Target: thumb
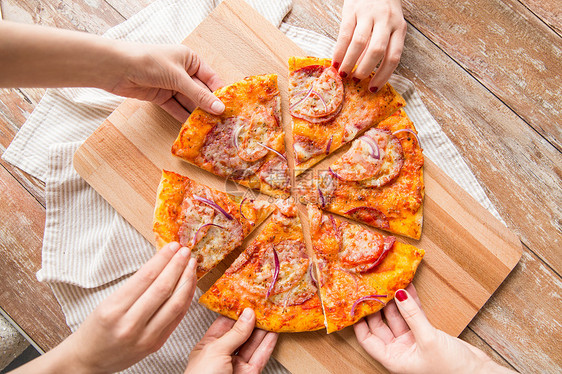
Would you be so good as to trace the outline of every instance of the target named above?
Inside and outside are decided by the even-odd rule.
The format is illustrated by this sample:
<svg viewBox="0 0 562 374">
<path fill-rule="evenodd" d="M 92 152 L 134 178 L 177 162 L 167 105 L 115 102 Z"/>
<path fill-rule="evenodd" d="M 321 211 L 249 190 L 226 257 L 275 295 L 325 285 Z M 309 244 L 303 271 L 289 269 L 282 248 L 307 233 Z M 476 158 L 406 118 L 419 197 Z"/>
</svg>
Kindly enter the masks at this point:
<svg viewBox="0 0 562 374">
<path fill-rule="evenodd" d="M 253 310 L 247 307 L 242 313 L 237 321 L 232 328 L 216 341 L 217 350 L 222 353 L 231 354 L 235 351 L 251 336 L 255 323 L 255 314 Z"/>
<path fill-rule="evenodd" d="M 417 342 L 422 342 L 432 337 L 435 329 L 431 324 L 418 304 L 410 294 L 404 289 L 396 290 L 395 297 L 395 302 L 402 316 L 410 328 Z"/>
<path fill-rule="evenodd" d="M 208 89 L 203 87 L 195 82 L 189 75 L 187 72 L 181 72 L 181 77 L 179 78 L 178 87 L 174 89 L 193 101 L 195 105 L 196 105 L 205 111 L 215 115 L 219 115 L 223 113 L 225 109 L 225 105 Z"/>
</svg>

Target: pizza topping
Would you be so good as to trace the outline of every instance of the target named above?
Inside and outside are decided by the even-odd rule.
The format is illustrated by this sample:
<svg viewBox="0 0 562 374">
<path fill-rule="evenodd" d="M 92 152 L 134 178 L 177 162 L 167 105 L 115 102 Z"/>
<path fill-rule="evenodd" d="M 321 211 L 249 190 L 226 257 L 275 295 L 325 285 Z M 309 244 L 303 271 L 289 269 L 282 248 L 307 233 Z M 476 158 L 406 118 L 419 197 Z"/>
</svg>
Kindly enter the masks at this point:
<svg viewBox="0 0 562 374">
<path fill-rule="evenodd" d="M 210 207 L 223 214 L 227 219 L 231 220 L 235 219 L 232 216 L 221 207 L 213 201 L 209 199 L 195 195 L 192 196 L 196 200 L 206 204 L 210 206 Z"/>
<path fill-rule="evenodd" d="M 289 193 L 290 189 L 290 178 L 288 166 L 281 158 L 275 157 L 266 162 L 259 171 L 259 177 L 261 181 L 269 185 L 274 189 L 284 191 Z"/>
<path fill-rule="evenodd" d="M 358 206 L 343 213 L 351 218 L 352 218 L 365 223 L 372 226 L 385 229 L 389 229 L 389 223 L 388 219 L 385 214 L 377 209 L 371 207 L 363 206 Z"/>
<path fill-rule="evenodd" d="M 371 269 L 377 264 L 377 260 L 381 257 L 384 249 L 384 240 L 382 235 L 369 230 L 365 229 L 358 225 L 351 225 L 344 221 L 342 224 L 344 226 L 342 240 L 342 248 L 339 254 L 340 260 L 346 267 L 356 272 L 362 273 Z"/>
<path fill-rule="evenodd" d="M 193 238 L 193 241 L 192 246 L 194 246 L 196 245 L 198 241 L 198 237 L 201 231 L 202 230 L 207 227 L 212 226 L 219 227 L 217 228 L 225 229 L 225 228 L 219 225 L 212 223 L 206 223 L 208 224 L 204 224 L 201 226 L 199 228 L 196 232 Z M 205 232 L 206 234 L 206 231 Z"/>
<path fill-rule="evenodd" d="M 418 144 L 421 148 L 421 143 L 419 138 L 417 134 L 413 130 L 409 129 L 401 129 L 392 133 L 392 135 L 395 135 L 399 133 L 405 132 L 410 133 L 414 136 L 417 141 Z"/>
<path fill-rule="evenodd" d="M 274 274 L 269 288 L 266 295 L 266 299 L 268 299 L 274 287 L 275 283 L 277 280 L 279 274 L 280 268 L 279 257 L 274 247 L 273 250 L 274 259 L 275 267 Z"/>
<path fill-rule="evenodd" d="M 377 129 L 372 129 L 355 141 L 350 149 L 339 159 L 330 166 L 330 170 L 340 179 L 347 181 L 362 181 L 362 184 L 369 187 L 380 187 L 388 183 L 398 175 L 404 163 L 404 155 L 400 141 L 387 130 Z"/>
<path fill-rule="evenodd" d="M 271 111 L 263 107 L 256 109 L 249 121 L 242 120 L 239 126 L 235 130 L 233 134 L 234 142 L 238 150 L 238 155 L 242 160 L 250 162 L 256 161 L 266 156 L 269 150 L 284 158 L 286 157 L 277 151 L 269 146 L 272 140 L 277 138 L 280 128 L 278 121 Z"/>
<path fill-rule="evenodd" d="M 293 145 L 294 153 L 296 158 L 297 164 L 299 164 L 313 157 L 324 153 L 326 148 L 325 144 L 319 144 L 313 140 L 305 136 L 300 135 L 296 135 L 293 140 Z"/>
<path fill-rule="evenodd" d="M 257 261 L 257 266 L 252 270 L 248 280 L 244 282 L 241 286 L 249 291 L 248 292 L 268 298 L 288 290 L 295 286 L 303 277 L 307 272 L 310 262 L 305 252 L 305 247 L 301 240 L 284 240 L 278 243 L 271 244 L 261 250 L 260 257 Z"/>
<path fill-rule="evenodd" d="M 382 301 L 378 299 L 381 298 L 385 298 L 389 295 L 384 295 L 372 294 L 374 295 L 370 295 L 364 296 L 355 301 L 352 306 L 350 314 L 352 318 L 355 314 L 355 311 L 358 305 L 359 304 L 365 301 L 376 301 L 384 306 L 387 304 Z"/>
<path fill-rule="evenodd" d="M 316 277 L 314 273 L 314 266 L 312 262 L 311 262 L 308 270 L 309 272 L 309 276 L 310 276 L 312 281 L 315 286 L 317 286 L 317 281 Z"/>
<path fill-rule="evenodd" d="M 317 295 L 317 286 L 313 282 L 311 276 L 308 271 L 297 284 L 292 288 L 286 291 L 273 296 L 269 300 L 275 304 L 281 306 L 285 308 L 289 306 L 293 306 L 302 304 L 316 295 Z"/>
<path fill-rule="evenodd" d="M 293 116 L 308 120 L 315 119 L 315 122 L 326 122 L 332 114 L 340 110 L 343 102 L 344 94 L 344 90 L 343 83 L 335 68 L 316 65 L 310 65 L 292 72 L 289 77 L 290 111 Z"/>
<path fill-rule="evenodd" d="M 333 139 L 333 135 L 332 134 L 327 144 L 325 153 L 328 154 L 330 153 L 330 150 Z"/>
<path fill-rule="evenodd" d="M 209 270 L 215 265 L 223 259 L 225 255 L 241 244 L 244 237 L 244 228 L 236 219 L 230 220 L 221 214 L 216 214 L 211 224 L 204 228 L 209 230 L 206 233 L 192 249 L 192 255 L 197 259 L 199 268 Z"/>
<path fill-rule="evenodd" d="M 379 257 L 372 266 L 371 269 L 372 269 L 381 263 L 387 255 L 389 251 L 393 248 L 396 238 L 392 236 L 388 236 L 390 237 L 385 237 L 383 251 Z"/>
<path fill-rule="evenodd" d="M 240 214 L 244 219 L 248 220 L 248 218 L 243 214 L 243 210 L 242 208 L 245 201 L 249 199 L 247 198 L 242 198 L 244 199 L 240 202 L 240 206 L 239 210 Z M 250 202 L 252 202 L 251 199 Z"/>
<path fill-rule="evenodd" d="M 248 179 L 253 176 L 265 161 L 263 158 L 252 162 L 246 161 L 241 158 L 238 153 L 238 149 L 233 138 L 233 134 L 238 127 L 244 124 L 246 120 L 242 117 L 236 116 L 227 118 L 212 128 L 210 132 L 206 135 L 205 141 L 200 152 L 203 159 L 210 164 L 214 173 L 218 175 L 236 180 L 244 179 Z"/>
<path fill-rule="evenodd" d="M 190 247 L 194 246 L 198 241 L 194 239 L 205 236 L 210 226 L 200 227 L 208 222 L 213 222 L 216 212 L 215 210 L 207 205 L 202 203 L 194 198 L 190 193 L 186 193 L 182 202 L 181 209 L 181 213 L 179 218 L 180 226 L 178 231 L 179 241 L 182 246 Z M 210 197 L 212 196 L 210 191 L 206 188 L 196 188 L 197 193 Z"/>
</svg>

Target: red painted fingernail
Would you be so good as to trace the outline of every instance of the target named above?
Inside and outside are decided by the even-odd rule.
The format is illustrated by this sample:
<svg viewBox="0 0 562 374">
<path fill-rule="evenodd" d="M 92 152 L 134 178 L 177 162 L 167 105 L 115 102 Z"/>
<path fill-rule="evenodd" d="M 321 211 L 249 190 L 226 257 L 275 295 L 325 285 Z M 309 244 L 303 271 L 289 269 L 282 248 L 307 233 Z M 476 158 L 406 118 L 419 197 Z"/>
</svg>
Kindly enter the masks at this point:
<svg viewBox="0 0 562 374">
<path fill-rule="evenodd" d="M 396 299 L 401 302 L 407 299 L 408 297 L 407 293 L 403 290 L 397 290 L 395 294 Z"/>
<path fill-rule="evenodd" d="M 339 73 L 342 78 L 346 78 L 347 77 L 347 73 L 343 71 L 342 71 Z"/>
<path fill-rule="evenodd" d="M 370 87 L 370 89 L 369 89 L 372 93 L 376 93 L 378 91 L 378 87 Z"/>
<path fill-rule="evenodd" d="M 333 65 L 336 70 L 339 69 L 340 63 L 338 62 L 333 62 Z"/>
<path fill-rule="evenodd" d="M 358 78 L 354 77 L 353 80 L 355 83 L 356 84 L 358 84 L 361 80 Z"/>
</svg>

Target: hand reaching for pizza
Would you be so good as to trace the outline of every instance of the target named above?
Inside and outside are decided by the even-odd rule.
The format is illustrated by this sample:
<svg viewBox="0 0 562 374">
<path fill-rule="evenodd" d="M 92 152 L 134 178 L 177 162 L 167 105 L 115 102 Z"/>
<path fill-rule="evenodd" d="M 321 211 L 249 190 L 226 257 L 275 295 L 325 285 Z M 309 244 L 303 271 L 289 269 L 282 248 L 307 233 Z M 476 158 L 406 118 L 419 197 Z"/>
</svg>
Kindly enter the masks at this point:
<svg viewBox="0 0 562 374">
<path fill-rule="evenodd" d="M 221 316 L 212 324 L 202 339 L 194 348 L 190 354 L 186 373 L 226 373 L 255 374 L 260 373 L 267 363 L 277 342 L 278 334 L 254 328 L 255 322 L 255 314 L 252 309 L 246 308 L 236 322 L 225 317 Z"/>
<path fill-rule="evenodd" d="M 210 92 L 222 87 L 223 83 L 216 73 L 191 50 L 183 45 L 151 45 L 125 42 L 79 32 L 32 25 L 27 25 L 3 21 L 0 25 L 0 50 L 10 52 L 0 57 L 0 87 L 94 87 L 104 89 L 115 94 L 153 102 L 167 111 L 179 121 L 184 122 L 195 107 L 199 106 L 206 111 L 215 114 L 221 114 L 224 110 L 224 104 Z"/>
<path fill-rule="evenodd" d="M 190 112 L 199 106 L 205 111 L 215 114 L 221 114 L 226 106 L 216 97 L 211 93 L 225 84 L 218 76 L 199 56 L 186 46 L 180 45 L 154 45 L 123 43 L 123 52 L 128 55 L 129 64 L 126 72 L 114 86 L 105 89 L 110 92 L 123 96 L 135 98 L 152 102 L 160 106 L 181 122 L 185 122 Z"/>
<path fill-rule="evenodd" d="M 354 78 L 360 80 L 366 78 L 381 63 L 369 85 L 369 89 L 373 92 L 377 91 L 387 82 L 399 63 L 405 40 L 407 25 L 404 19 L 400 0 L 345 0 L 342 12 L 342 21 L 333 57 L 333 65 L 344 79 L 352 73 L 354 66 L 358 66 L 353 73 Z"/>
<path fill-rule="evenodd" d="M 512 373 L 512 371 L 497 364 L 493 361 L 481 350 L 432 326 L 424 314 L 415 287 L 411 284 L 404 290 L 400 290 L 396 292 L 394 301 L 389 303 L 383 310 L 367 317 L 353 326 L 359 343 L 371 356 L 393 373 Z M 386 320 L 386 324 L 382 318 L 382 313 Z"/>
<path fill-rule="evenodd" d="M 125 369 L 161 347 L 186 314 L 194 294 L 196 282 L 195 272 L 197 263 L 187 248 L 180 248 L 179 243 L 175 242 L 165 246 L 120 288 L 101 303 L 87 318 L 77 330 L 54 349 L 21 367 L 21 372 L 115 372 Z"/>
</svg>

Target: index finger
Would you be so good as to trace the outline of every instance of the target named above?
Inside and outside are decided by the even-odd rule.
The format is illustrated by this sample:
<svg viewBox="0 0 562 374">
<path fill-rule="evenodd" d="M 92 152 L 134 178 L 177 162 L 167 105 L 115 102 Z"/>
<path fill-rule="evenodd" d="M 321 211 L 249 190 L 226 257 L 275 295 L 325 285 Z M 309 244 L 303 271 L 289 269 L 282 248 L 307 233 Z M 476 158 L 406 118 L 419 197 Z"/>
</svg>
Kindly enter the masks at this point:
<svg viewBox="0 0 562 374">
<path fill-rule="evenodd" d="M 144 265 L 119 289 L 107 298 L 105 302 L 117 304 L 121 310 L 128 310 L 134 303 L 149 287 L 156 279 L 173 257 L 181 245 L 175 241 L 167 244 L 161 249 Z"/>
<path fill-rule="evenodd" d="M 353 36 L 356 25 L 356 18 L 354 13 L 345 10 L 344 7 L 342 19 L 337 40 L 336 45 L 334 49 L 333 60 L 333 66 L 338 70 L 346 54 L 348 48 Z"/>
<path fill-rule="evenodd" d="M 191 76 L 195 76 L 207 86 L 212 91 L 214 91 L 221 87 L 225 84 L 215 71 L 200 58 L 197 54 L 193 53 L 190 63 L 186 68 L 187 73 Z"/>
</svg>

